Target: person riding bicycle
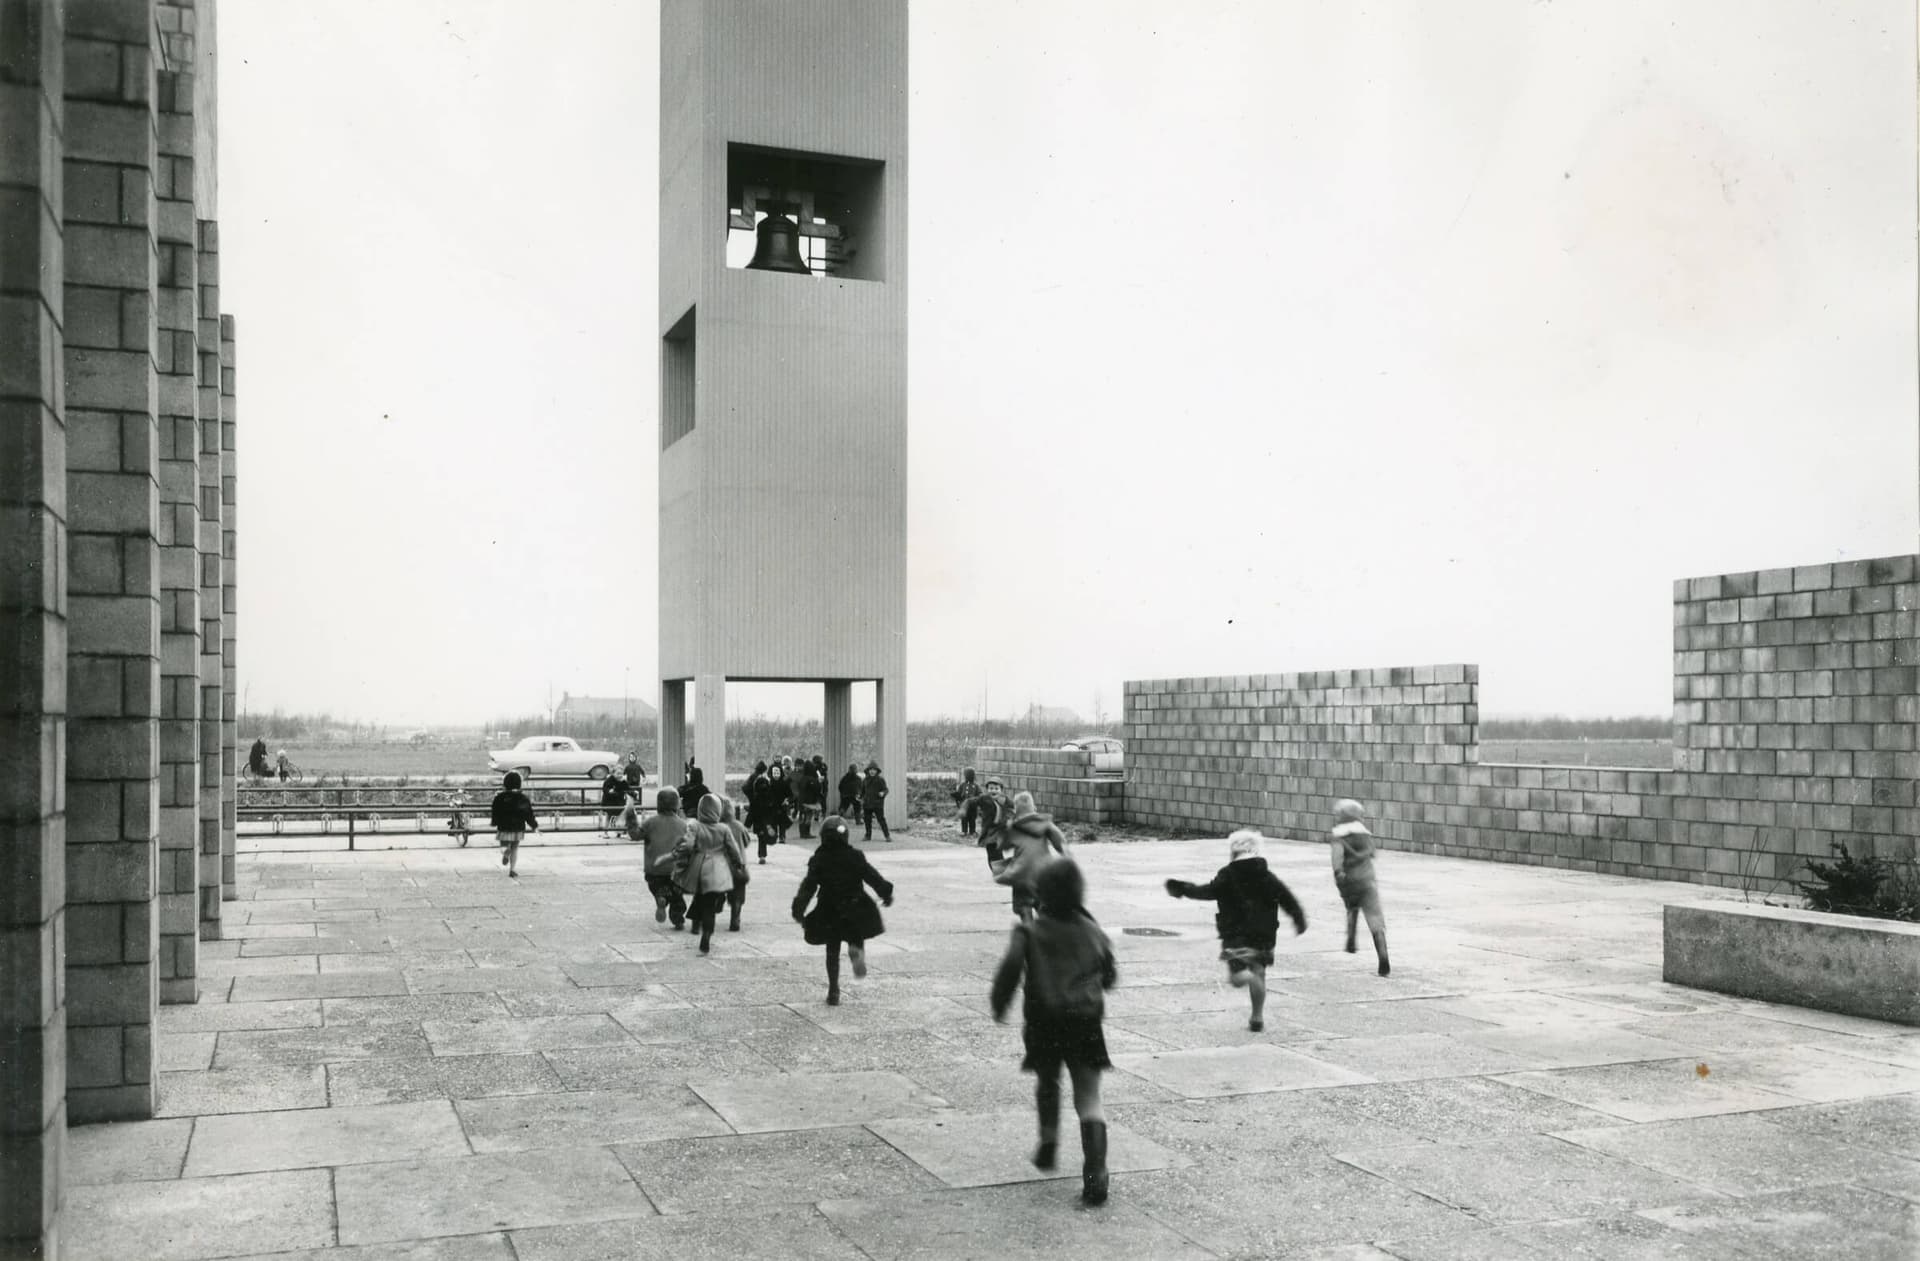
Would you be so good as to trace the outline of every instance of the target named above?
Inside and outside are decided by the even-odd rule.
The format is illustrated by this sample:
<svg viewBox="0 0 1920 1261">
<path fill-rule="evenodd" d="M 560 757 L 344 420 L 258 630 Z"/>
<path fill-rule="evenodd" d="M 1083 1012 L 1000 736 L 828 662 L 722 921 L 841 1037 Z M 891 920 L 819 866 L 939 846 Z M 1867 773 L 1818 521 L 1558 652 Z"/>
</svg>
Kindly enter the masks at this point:
<svg viewBox="0 0 1920 1261">
<path fill-rule="evenodd" d="M 268 777 L 273 773 L 267 759 L 267 745 L 263 738 L 256 738 L 249 751 L 247 769 L 252 775 L 262 778 Z"/>
</svg>

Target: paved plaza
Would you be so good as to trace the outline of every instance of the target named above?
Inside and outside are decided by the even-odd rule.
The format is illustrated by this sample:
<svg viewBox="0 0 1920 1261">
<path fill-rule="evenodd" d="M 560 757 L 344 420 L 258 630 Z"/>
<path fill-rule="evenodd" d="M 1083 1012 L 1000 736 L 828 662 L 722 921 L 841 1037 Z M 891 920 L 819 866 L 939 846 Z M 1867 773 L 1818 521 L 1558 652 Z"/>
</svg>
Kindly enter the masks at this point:
<svg viewBox="0 0 1920 1261">
<path fill-rule="evenodd" d="M 1077 1205 L 1079 1150 L 1069 1109 L 1057 1177 L 1032 1169 L 1031 1078 L 1018 1073 L 1019 1027 L 991 1021 L 986 991 L 1012 919 L 978 852 L 925 833 L 865 849 L 899 890 L 866 980 L 846 979 L 843 1006 L 825 1007 L 822 962 L 787 914 L 810 844 L 789 843 L 754 873 L 743 931 L 717 934 L 711 958 L 654 918 L 632 845 L 529 846 L 512 881 L 489 848 L 243 856 L 224 942 L 203 948 L 201 1002 L 160 1011 L 161 1118 L 72 1131 L 65 1257 L 86 1259 L 260 1257 L 314 1261 L 608 1261 L 629 1258 L 1402 1258 L 1407 1259 L 1920 1257 L 1920 1030 L 1676 989 L 1660 982 L 1661 904 L 1725 893 L 1555 870 L 1390 853 L 1380 860 L 1395 972 L 1379 979 L 1370 950 L 1347 956 L 1324 849 L 1269 841 L 1268 859 L 1307 907 L 1309 932 L 1281 945 L 1263 1034 L 1247 1032 L 1245 994 L 1224 985 L 1208 905 L 1166 898 L 1164 878 L 1204 879 L 1226 858 L 1223 840 L 1080 845 L 1093 911 L 1115 939 L 1121 978 L 1109 1001 L 1112 1202 L 1099 1210 Z"/>
</svg>

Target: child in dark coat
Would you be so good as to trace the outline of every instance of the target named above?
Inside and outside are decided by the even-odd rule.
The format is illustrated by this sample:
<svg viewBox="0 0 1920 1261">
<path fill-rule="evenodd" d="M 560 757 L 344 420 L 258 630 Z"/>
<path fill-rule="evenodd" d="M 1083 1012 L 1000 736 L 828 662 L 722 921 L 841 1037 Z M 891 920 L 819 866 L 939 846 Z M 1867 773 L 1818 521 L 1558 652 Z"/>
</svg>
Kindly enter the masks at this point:
<svg viewBox="0 0 1920 1261">
<path fill-rule="evenodd" d="M 1063 858 L 1047 865 L 1036 875 L 1037 918 L 1017 924 L 992 984 L 991 1005 L 996 1022 L 1004 1022 L 1013 992 L 1025 979 L 1023 1070 L 1035 1071 L 1039 1142 L 1032 1159 L 1036 1167 L 1049 1171 L 1056 1165 L 1060 1102 L 1059 1074 L 1063 1064 L 1070 1076 L 1083 1149 L 1083 1202 L 1096 1206 L 1108 1199 L 1107 1134 L 1100 1094 L 1100 1073 L 1111 1066 L 1103 1034 L 1104 992 L 1117 984 L 1117 967 L 1109 938 L 1084 908 L 1084 879 L 1076 863 Z"/>
<path fill-rule="evenodd" d="M 871 841 L 874 822 L 878 820 L 885 841 L 890 843 L 891 839 L 889 826 L 885 814 L 885 804 L 889 789 L 878 764 L 870 761 L 860 787 L 861 804 L 865 828 L 864 840 Z"/>
<path fill-rule="evenodd" d="M 539 830 L 531 799 L 521 790 L 522 779 L 518 771 L 510 771 L 504 777 L 503 790 L 495 795 L 490 807 L 490 820 L 495 830 L 497 840 L 502 850 L 501 863 L 508 866 L 510 877 L 517 878 L 517 856 L 525 832 Z"/>
<path fill-rule="evenodd" d="M 863 853 L 851 847 L 848 825 L 838 814 L 823 820 L 819 846 L 809 860 L 807 871 L 792 904 L 792 917 L 802 924 L 806 943 L 825 946 L 828 983 L 827 1005 L 839 1005 L 839 953 L 844 940 L 856 979 L 867 975 L 863 943 L 885 933 L 881 915 L 861 886 L 869 885 L 880 895 L 883 906 L 891 906 L 894 888 L 871 865 Z M 805 908 L 818 893 L 817 903 L 810 912 Z"/>
<path fill-rule="evenodd" d="M 838 811 L 844 817 L 859 821 L 860 814 L 861 776 L 856 765 L 849 764 L 846 774 L 841 777 L 837 785 L 839 798 Z"/>
<path fill-rule="evenodd" d="M 1165 888 L 1172 897 L 1217 901 L 1216 926 L 1222 944 L 1221 959 L 1227 964 L 1229 984 L 1249 989 L 1251 1008 L 1249 1030 L 1261 1032 L 1266 994 L 1265 969 L 1273 963 L 1279 911 L 1284 909 L 1293 921 L 1297 935 L 1307 928 L 1304 912 L 1285 884 L 1271 872 L 1260 852 L 1262 836 L 1255 830 L 1239 830 L 1230 837 L 1230 859 L 1205 886 L 1169 878 Z"/>
</svg>

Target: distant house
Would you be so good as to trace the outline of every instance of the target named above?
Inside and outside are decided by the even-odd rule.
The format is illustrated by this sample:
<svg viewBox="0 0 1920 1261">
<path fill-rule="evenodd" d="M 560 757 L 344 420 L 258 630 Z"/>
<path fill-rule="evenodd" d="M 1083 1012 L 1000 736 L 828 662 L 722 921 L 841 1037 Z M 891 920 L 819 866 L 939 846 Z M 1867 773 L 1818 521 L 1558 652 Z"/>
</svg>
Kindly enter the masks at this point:
<svg viewBox="0 0 1920 1261">
<path fill-rule="evenodd" d="M 1082 724 L 1082 720 L 1076 712 L 1068 708 L 1032 704 L 1022 720 L 1031 726 L 1078 726 Z"/>
<path fill-rule="evenodd" d="M 568 724 L 585 725 L 606 722 L 617 724 L 651 722 L 656 716 L 655 707 L 638 698 L 575 696 L 565 694 L 554 712 L 554 723 L 563 728 Z"/>
</svg>

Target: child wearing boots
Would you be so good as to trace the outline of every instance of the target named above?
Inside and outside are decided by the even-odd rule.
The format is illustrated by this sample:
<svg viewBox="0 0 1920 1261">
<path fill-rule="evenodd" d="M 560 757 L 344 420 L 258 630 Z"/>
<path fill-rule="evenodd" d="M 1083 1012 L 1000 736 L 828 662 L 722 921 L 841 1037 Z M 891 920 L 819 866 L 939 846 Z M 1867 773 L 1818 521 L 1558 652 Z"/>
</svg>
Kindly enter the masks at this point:
<svg viewBox="0 0 1920 1261">
<path fill-rule="evenodd" d="M 882 905 L 891 907 L 894 887 L 876 872 L 864 854 L 850 845 L 848 824 L 836 814 L 823 820 L 818 848 L 808 861 L 807 872 L 792 902 L 792 917 L 802 924 L 805 942 L 824 946 L 828 982 L 827 1005 L 840 1005 L 839 964 L 841 942 L 845 942 L 855 978 L 863 978 L 867 973 L 863 943 L 885 932 L 881 916 L 862 886 L 869 885 L 880 895 Z M 818 902 L 810 912 L 806 908 L 817 892 Z"/>
<path fill-rule="evenodd" d="M 735 804 L 729 797 L 721 796 L 719 800 L 720 821 L 733 835 L 735 846 L 728 850 L 733 885 L 725 900 L 730 912 L 728 932 L 740 932 L 740 919 L 746 898 L 749 872 L 744 860 L 751 835 L 737 816 Z"/>
<path fill-rule="evenodd" d="M 644 844 L 643 868 L 646 884 L 655 901 L 657 923 L 671 918 L 673 930 L 679 931 L 687 917 L 686 897 L 665 869 L 688 830 L 688 821 L 681 815 L 679 793 L 667 786 L 657 792 L 655 813 L 644 822 L 630 823 L 630 834 L 634 840 Z"/>
<path fill-rule="evenodd" d="M 961 779 L 950 795 L 958 808 L 962 836 L 975 835 L 976 812 L 973 807 L 973 801 L 981 794 L 981 787 L 977 780 L 975 768 L 963 768 Z"/>
<path fill-rule="evenodd" d="M 504 776 L 503 789 L 493 798 L 490 808 L 490 819 L 502 851 L 501 862 L 508 867 L 510 877 L 517 878 L 517 862 L 520 845 L 526 832 L 539 830 L 533 805 L 527 794 L 521 791 L 522 779 L 518 771 L 510 771 Z"/>
<path fill-rule="evenodd" d="M 687 832 L 668 861 L 675 865 L 675 881 L 690 901 L 689 924 L 700 931 L 699 952 L 709 954 L 718 909 L 726 903 L 734 885 L 732 873 L 745 865 L 745 857 L 732 830 L 720 820 L 720 798 L 710 793 L 699 800 L 697 821 L 689 823 Z"/>
<path fill-rule="evenodd" d="M 1169 878 L 1164 884 L 1169 896 L 1218 902 L 1215 924 L 1222 946 L 1220 958 L 1227 964 L 1229 984 L 1249 990 L 1251 1010 L 1248 1029 L 1261 1033 L 1266 995 L 1265 970 L 1273 963 L 1279 911 L 1284 910 L 1293 921 L 1297 935 L 1307 928 L 1304 912 L 1285 884 L 1269 870 L 1261 851 L 1261 833 L 1245 828 L 1229 836 L 1230 859 L 1205 886 Z"/>
<path fill-rule="evenodd" d="M 1036 878 L 1037 918 L 1017 924 L 993 982 L 990 1001 L 995 1020 L 1004 1023 L 1014 989 L 1025 983 L 1022 1069 L 1035 1072 L 1039 1142 L 1031 1160 L 1038 1169 L 1051 1170 L 1056 1167 L 1060 1108 L 1059 1070 L 1064 1066 L 1070 1076 L 1084 1157 L 1082 1201 L 1092 1206 L 1108 1199 L 1107 1132 L 1100 1095 L 1101 1073 L 1111 1065 L 1103 1035 L 1104 991 L 1117 984 L 1117 970 L 1110 940 L 1084 907 L 1084 879 L 1076 863 L 1064 859 L 1046 864 Z"/>
<path fill-rule="evenodd" d="M 1357 953 L 1357 920 L 1364 915 L 1375 946 L 1378 962 L 1378 975 L 1384 977 L 1391 974 L 1384 918 L 1376 880 L 1374 858 L 1376 848 L 1372 836 L 1363 821 L 1365 812 L 1361 804 L 1351 799 L 1344 799 L 1335 804 L 1336 826 L 1328 833 L 1334 878 L 1346 911 L 1346 953 Z"/>
<path fill-rule="evenodd" d="M 997 837 L 1005 859 L 994 872 L 995 882 L 1012 887 L 1012 909 L 1018 918 L 1029 921 L 1033 916 L 1036 900 L 1035 883 L 1041 871 L 1052 862 L 1066 855 L 1066 840 L 1064 834 L 1048 815 L 1038 812 L 1032 794 L 1023 791 L 1014 795 L 1007 819 Z M 989 863 L 992 870 L 992 851 L 989 847 Z"/>
</svg>

